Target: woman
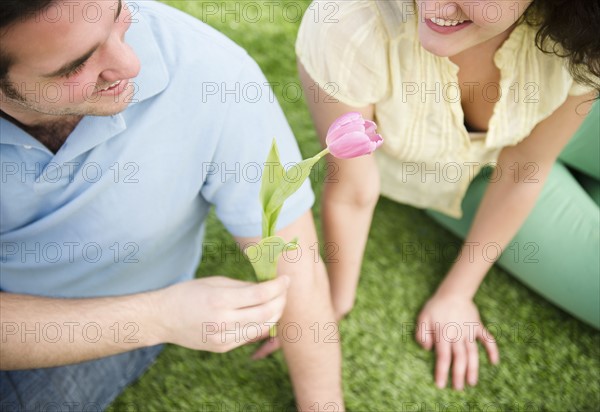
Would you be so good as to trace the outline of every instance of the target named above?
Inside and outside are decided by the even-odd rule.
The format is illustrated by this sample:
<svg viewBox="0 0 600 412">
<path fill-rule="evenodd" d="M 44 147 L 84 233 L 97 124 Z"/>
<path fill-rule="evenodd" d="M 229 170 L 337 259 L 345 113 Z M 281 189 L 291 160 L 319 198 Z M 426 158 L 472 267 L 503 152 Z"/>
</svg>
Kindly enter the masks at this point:
<svg viewBox="0 0 600 412">
<path fill-rule="evenodd" d="M 380 193 L 397 201 L 426 209 L 437 220 L 465 240 L 461 253 L 418 317 L 416 340 L 426 349 L 436 348 L 435 382 L 445 388 L 451 364 L 453 387 L 459 390 L 478 381 L 478 352 L 476 339 L 483 343 L 493 364 L 500 359 L 495 342 L 482 324 L 473 297 L 489 269 L 496 261 L 532 289 L 589 324 L 600 327 L 600 279 L 598 261 L 600 223 L 597 198 L 600 177 L 598 105 L 591 109 L 599 88 L 600 38 L 597 34 L 600 6 L 597 1 L 514 0 L 510 1 L 420 1 L 363 1 L 315 2 L 305 15 L 296 44 L 300 74 L 318 135 L 324 140 L 328 126 L 338 115 L 351 110 L 377 122 L 385 143 L 374 156 L 349 160 L 328 159 L 339 167 L 335 183 L 325 183 L 322 214 L 326 241 L 338 244 L 337 262 L 328 265 L 334 307 L 340 319 L 352 308 L 372 214 Z M 462 327 L 460 340 L 452 341 L 436 334 L 452 321 Z M 582 184 L 573 178 L 571 169 L 578 170 Z"/>
</svg>

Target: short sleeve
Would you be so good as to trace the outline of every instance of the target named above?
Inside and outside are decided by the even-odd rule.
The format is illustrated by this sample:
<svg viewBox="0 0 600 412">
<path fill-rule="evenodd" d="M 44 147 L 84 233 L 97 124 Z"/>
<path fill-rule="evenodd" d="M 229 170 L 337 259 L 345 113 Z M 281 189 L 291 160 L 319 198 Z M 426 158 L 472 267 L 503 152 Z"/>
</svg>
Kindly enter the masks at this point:
<svg viewBox="0 0 600 412">
<path fill-rule="evenodd" d="M 350 106 L 361 107 L 380 101 L 388 89 L 387 38 L 385 28 L 375 5 L 370 1 L 314 1 L 305 13 L 300 27 L 296 43 L 296 53 L 299 60 L 314 81 L 334 98 Z"/>
<path fill-rule="evenodd" d="M 587 85 L 582 84 L 575 81 L 573 81 L 568 94 L 571 96 L 578 96 L 586 94 L 596 90 L 594 87 Z"/>
<path fill-rule="evenodd" d="M 238 79 L 230 84 L 221 86 L 228 92 L 221 94 L 221 102 L 228 105 L 219 142 L 211 162 L 202 166 L 205 180 L 200 193 L 209 202 L 215 205 L 216 215 L 232 235 L 246 237 L 261 236 L 262 226 L 262 211 L 259 199 L 260 186 L 265 163 L 273 138 L 277 140 L 281 163 L 289 168 L 301 161 L 301 155 L 292 131 L 266 79 L 258 66 L 252 59 L 248 58 L 248 62 L 244 66 Z M 279 216 L 277 230 L 292 223 L 310 208 L 314 202 L 314 196 L 308 178 L 300 189 L 287 199 Z"/>
</svg>

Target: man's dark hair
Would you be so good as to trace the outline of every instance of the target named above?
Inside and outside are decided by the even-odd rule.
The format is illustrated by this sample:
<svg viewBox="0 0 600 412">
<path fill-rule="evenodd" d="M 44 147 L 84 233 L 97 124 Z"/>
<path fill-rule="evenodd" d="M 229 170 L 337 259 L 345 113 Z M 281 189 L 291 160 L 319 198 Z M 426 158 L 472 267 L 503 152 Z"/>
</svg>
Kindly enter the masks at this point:
<svg viewBox="0 0 600 412">
<path fill-rule="evenodd" d="M 46 9 L 56 0 L 1 0 L 0 15 L 0 37 L 14 24 L 32 17 Z M 0 89 L 4 91 L 7 87 L 7 77 L 8 71 L 12 62 L 10 56 L 7 55 L 5 51 L 0 48 Z"/>
<path fill-rule="evenodd" d="M 600 24 L 600 2 L 596 0 L 534 0 L 524 15 L 525 22 L 537 28 L 536 43 L 538 48 L 547 53 L 552 53 L 565 58 L 569 72 L 577 82 L 594 87 L 600 92 L 600 36 L 597 29 Z"/>
</svg>

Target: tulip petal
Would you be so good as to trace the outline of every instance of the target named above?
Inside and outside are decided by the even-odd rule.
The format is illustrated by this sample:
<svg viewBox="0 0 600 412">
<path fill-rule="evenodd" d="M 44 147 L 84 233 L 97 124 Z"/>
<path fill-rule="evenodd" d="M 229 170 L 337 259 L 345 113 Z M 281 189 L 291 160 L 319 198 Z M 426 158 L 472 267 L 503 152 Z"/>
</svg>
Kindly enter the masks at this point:
<svg viewBox="0 0 600 412">
<path fill-rule="evenodd" d="M 369 135 L 374 135 L 376 131 L 377 127 L 377 125 L 372 121 L 368 120 L 364 120 L 365 132 Z"/>
<path fill-rule="evenodd" d="M 346 134 L 343 139 L 338 140 L 328 147 L 332 155 L 338 158 L 345 159 L 356 157 L 371 153 L 376 148 L 376 144 L 370 140 L 366 134 L 358 132 L 351 132 L 353 133 Z"/>
<path fill-rule="evenodd" d="M 382 137 L 376 133 L 377 125 L 372 121 L 364 119 L 360 113 L 356 112 L 350 112 L 339 117 L 329 128 L 326 138 L 327 147 L 332 155 L 338 158 L 346 159 L 360 156 L 371 153 L 384 143 Z"/>
<path fill-rule="evenodd" d="M 375 136 L 369 136 L 371 141 L 375 143 L 376 144 L 375 147 L 376 148 L 380 147 L 383 143 L 383 139 L 381 135 L 377 134 L 373 135 Z"/>
<path fill-rule="evenodd" d="M 340 127 L 346 124 L 359 120 L 362 122 L 362 116 L 360 113 L 356 112 L 350 112 L 341 116 L 334 121 L 329 128 L 327 134 L 328 134 L 334 131 Z"/>
<path fill-rule="evenodd" d="M 364 123 L 361 121 L 355 121 L 341 125 L 337 128 L 328 134 L 326 138 L 326 143 L 328 146 L 332 143 L 341 138 L 345 135 L 351 133 L 356 132 L 365 133 Z"/>
</svg>

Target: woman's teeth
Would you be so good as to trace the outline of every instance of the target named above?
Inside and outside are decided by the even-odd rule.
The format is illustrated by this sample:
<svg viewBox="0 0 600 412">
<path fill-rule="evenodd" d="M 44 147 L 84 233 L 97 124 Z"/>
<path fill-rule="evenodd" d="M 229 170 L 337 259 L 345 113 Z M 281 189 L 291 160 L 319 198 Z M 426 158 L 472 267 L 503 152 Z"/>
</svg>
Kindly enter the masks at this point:
<svg viewBox="0 0 600 412">
<path fill-rule="evenodd" d="M 465 20 L 447 20 L 440 18 L 439 18 L 434 17 L 430 19 L 433 23 L 439 26 L 457 26 L 455 25 L 461 24 L 465 22 Z"/>
<path fill-rule="evenodd" d="M 98 90 L 101 91 L 105 91 L 120 84 L 121 80 L 119 80 L 110 85 L 105 88 Z"/>
</svg>

